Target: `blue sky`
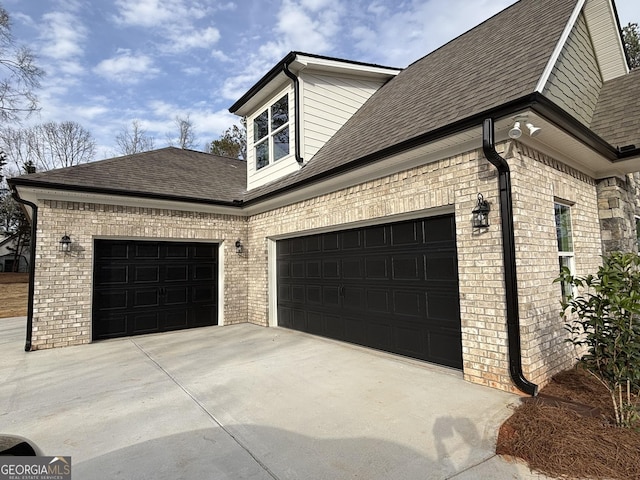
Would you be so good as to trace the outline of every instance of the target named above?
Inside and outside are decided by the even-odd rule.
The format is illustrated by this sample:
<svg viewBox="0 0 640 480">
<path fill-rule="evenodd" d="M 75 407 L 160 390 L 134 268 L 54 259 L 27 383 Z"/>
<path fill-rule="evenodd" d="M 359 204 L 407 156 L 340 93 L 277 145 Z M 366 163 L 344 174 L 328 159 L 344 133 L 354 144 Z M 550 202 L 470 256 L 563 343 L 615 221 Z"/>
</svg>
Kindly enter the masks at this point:
<svg viewBox="0 0 640 480">
<path fill-rule="evenodd" d="M 115 136 L 135 120 L 154 138 L 155 148 L 165 147 L 177 133 L 175 117 L 188 115 L 194 125 L 199 150 L 238 120 L 227 110 L 250 86 L 291 50 L 295 50 L 397 67 L 404 67 L 511 4 L 514 0 L 97 0 L 0 0 L 10 15 L 15 38 L 37 53 L 39 64 L 46 72 L 39 95 L 42 109 L 38 116 L 32 116 L 27 123 L 73 120 L 89 130 L 97 141 L 97 159 L 116 156 Z M 636 0 L 616 0 L 621 25 L 640 21 L 640 2 Z"/>
</svg>

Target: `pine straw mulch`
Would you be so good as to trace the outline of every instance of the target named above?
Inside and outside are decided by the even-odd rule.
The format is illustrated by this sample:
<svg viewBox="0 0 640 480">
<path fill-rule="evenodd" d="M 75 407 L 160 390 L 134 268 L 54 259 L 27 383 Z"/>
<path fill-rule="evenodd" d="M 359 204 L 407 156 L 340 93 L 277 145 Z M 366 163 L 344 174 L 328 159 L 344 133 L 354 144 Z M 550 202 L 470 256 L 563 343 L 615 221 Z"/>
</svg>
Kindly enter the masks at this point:
<svg viewBox="0 0 640 480">
<path fill-rule="evenodd" d="M 557 374 L 535 399 L 525 399 L 522 404 L 515 408 L 514 413 L 502 426 L 499 433 L 496 449 L 497 454 L 520 458 L 527 462 L 531 469 L 551 477 L 570 479 L 640 479 L 640 425 L 634 430 L 615 427 L 614 413 L 608 392 L 593 376 L 579 367 Z"/>
</svg>

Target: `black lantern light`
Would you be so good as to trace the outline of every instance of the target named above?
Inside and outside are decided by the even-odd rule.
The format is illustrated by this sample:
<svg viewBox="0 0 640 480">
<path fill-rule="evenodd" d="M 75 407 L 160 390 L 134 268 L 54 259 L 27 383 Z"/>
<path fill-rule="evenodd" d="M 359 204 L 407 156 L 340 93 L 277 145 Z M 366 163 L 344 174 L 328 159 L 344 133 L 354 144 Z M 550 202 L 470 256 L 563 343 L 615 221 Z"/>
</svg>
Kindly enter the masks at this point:
<svg viewBox="0 0 640 480">
<path fill-rule="evenodd" d="M 482 194 L 478 193 L 476 206 L 472 212 L 472 226 L 477 229 L 489 227 L 489 222 L 488 215 L 490 211 L 490 207 L 487 201 L 485 201 Z"/>
<path fill-rule="evenodd" d="M 243 251 L 243 246 L 240 239 L 238 239 L 235 243 L 235 245 L 236 253 L 240 255 Z"/>
<path fill-rule="evenodd" d="M 71 248 L 71 243 L 72 243 L 70 238 L 65 232 L 65 234 L 61 239 L 59 243 L 59 247 L 60 251 L 66 253 L 70 252 Z"/>
</svg>

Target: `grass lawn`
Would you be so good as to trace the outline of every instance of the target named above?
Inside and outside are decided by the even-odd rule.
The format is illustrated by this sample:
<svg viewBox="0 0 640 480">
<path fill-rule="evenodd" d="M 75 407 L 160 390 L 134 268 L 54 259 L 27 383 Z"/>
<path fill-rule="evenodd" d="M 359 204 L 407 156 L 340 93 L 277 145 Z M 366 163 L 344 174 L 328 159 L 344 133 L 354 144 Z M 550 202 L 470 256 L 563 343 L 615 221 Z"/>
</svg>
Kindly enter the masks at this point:
<svg viewBox="0 0 640 480">
<path fill-rule="evenodd" d="M 24 273 L 0 273 L 0 318 L 27 316 L 28 280 L 28 274 Z"/>
</svg>

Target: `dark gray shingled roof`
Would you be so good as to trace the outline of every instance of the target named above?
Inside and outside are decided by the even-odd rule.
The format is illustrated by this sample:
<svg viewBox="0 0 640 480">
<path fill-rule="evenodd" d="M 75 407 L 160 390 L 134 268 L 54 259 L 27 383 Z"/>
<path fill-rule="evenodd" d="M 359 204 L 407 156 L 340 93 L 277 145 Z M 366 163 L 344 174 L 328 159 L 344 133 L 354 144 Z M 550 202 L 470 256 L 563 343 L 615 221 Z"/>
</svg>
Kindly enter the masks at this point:
<svg viewBox="0 0 640 480">
<path fill-rule="evenodd" d="M 172 198 L 188 201 L 205 201 L 209 203 L 231 203 L 241 199 L 246 189 L 246 162 L 240 160 L 171 147 L 130 155 L 17 177 L 10 180 L 11 185 L 35 185 L 44 187 L 118 194 L 127 194 L 157 198 Z"/>
<path fill-rule="evenodd" d="M 246 199 L 251 200 L 339 167 L 376 152 L 504 104 L 524 97 L 533 92 L 576 5 L 578 0 L 521 0 L 474 28 L 409 66 L 375 93 L 317 153 L 305 167 L 295 174 L 249 192 Z"/>
<path fill-rule="evenodd" d="M 605 82 L 601 91 L 598 103 L 590 127 L 596 134 L 600 136 L 613 146 L 622 147 L 634 144 L 636 147 L 640 147 L 640 70 L 635 70 L 626 75 Z"/>
</svg>

